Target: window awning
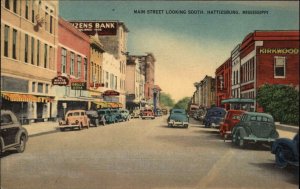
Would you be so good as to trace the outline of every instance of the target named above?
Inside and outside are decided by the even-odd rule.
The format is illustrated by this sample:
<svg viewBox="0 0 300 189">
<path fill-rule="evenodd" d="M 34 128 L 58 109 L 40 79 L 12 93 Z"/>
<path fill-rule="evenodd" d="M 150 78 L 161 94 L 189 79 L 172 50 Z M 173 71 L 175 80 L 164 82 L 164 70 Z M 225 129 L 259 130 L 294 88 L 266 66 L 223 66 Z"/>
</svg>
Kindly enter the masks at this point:
<svg viewBox="0 0 300 189">
<path fill-rule="evenodd" d="M 221 104 L 223 104 L 227 103 L 232 104 L 237 103 L 235 104 L 240 104 L 245 103 L 243 104 L 250 103 L 254 103 L 254 99 L 250 99 L 236 98 L 231 98 L 229 99 L 225 99 L 221 101 Z"/>
<path fill-rule="evenodd" d="M 108 104 L 105 102 L 100 102 L 94 101 L 92 102 L 98 106 L 95 107 L 100 108 L 109 108 Z"/>
<path fill-rule="evenodd" d="M 1 93 L 1 95 L 4 99 L 15 102 L 39 102 L 38 97 L 35 96 L 30 94 L 25 94 L 9 93 Z"/>
</svg>

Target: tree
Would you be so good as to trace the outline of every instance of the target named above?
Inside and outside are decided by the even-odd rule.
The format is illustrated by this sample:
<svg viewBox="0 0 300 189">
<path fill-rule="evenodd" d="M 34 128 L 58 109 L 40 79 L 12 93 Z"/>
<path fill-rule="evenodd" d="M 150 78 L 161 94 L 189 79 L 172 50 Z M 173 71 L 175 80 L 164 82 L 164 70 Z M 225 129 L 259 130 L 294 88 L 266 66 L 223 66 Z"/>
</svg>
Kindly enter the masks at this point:
<svg viewBox="0 0 300 189">
<path fill-rule="evenodd" d="M 273 85 L 265 84 L 265 85 L 259 88 L 258 90 L 257 97 L 257 101 L 260 106 L 264 109 L 264 111 L 269 113 L 274 117 L 275 121 L 278 121 L 283 123 L 300 125 L 299 124 L 299 94 L 297 90 L 296 90 L 292 87 L 284 85 Z"/>
<path fill-rule="evenodd" d="M 183 109 L 187 109 L 188 108 L 188 104 L 190 100 L 190 97 L 185 97 L 183 98 L 177 102 L 174 106 L 174 108 Z"/>
<path fill-rule="evenodd" d="M 173 107 L 175 103 L 173 99 L 172 99 L 170 94 L 167 94 L 162 92 L 161 94 L 160 92 L 160 105 L 163 107 Z"/>
</svg>

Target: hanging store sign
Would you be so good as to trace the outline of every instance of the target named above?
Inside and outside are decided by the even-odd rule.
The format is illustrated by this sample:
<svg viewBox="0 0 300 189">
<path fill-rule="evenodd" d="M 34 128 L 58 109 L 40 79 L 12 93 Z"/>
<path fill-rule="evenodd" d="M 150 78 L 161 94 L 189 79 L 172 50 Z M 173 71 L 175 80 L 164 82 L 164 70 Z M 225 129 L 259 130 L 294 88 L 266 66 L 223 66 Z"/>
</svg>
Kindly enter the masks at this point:
<svg viewBox="0 0 300 189">
<path fill-rule="evenodd" d="M 74 90 L 87 90 L 87 86 L 86 82 L 72 82 L 71 85 L 71 89 Z"/>
<path fill-rule="evenodd" d="M 69 79 L 67 77 L 63 76 L 58 76 L 52 79 L 52 85 L 54 85 L 65 86 L 69 84 Z"/>
<path fill-rule="evenodd" d="M 103 95 L 104 96 L 118 96 L 121 94 L 119 92 L 112 90 L 108 90 L 104 92 Z"/>
<path fill-rule="evenodd" d="M 117 33 L 117 22 L 109 22 L 91 21 L 70 21 L 70 22 L 75 28 L 84 33 L 88 35 L 95 35 L 96 33 L 99 35 L 116 35 Z"/>
<path fill-rule="evenodd" d="M 299 54 L 299 49 L 297 48 L 260 48 L 259 51 L 260 54 Z"/>
</svg>

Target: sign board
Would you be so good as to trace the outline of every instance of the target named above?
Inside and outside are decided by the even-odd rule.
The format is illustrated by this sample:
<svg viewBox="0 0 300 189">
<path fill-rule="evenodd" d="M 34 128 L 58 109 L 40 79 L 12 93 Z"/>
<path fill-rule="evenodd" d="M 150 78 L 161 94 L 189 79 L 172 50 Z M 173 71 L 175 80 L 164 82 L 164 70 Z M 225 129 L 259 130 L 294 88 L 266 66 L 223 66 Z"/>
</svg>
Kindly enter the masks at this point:
<svg viewBox="0 0 300 189">
<path fill-rule="evenodd" d="M 96 33 L 101 36 L 106 35 L 116 35 L 117 33 L 117 27 L 118 23 L 116 22 L 110 21 L 69 21 L 75 28 L 84 33 L 88 35 L 95 35 Z"/>
<path fill-rule="evenodd" d="M 71 89 L 74 90 L 87 90 L 87 86 L 86 82 L 72 82 L 71 85 Z"/>
<path fill-rule="evenodd" d="M 112 90 L 108 90 L 104 92 L 103 95 L 104 96 L 118 96 L 121 94 L 119 92 Z"/>
<path fill-rule="evenodd" d="M 58 76 L 52 79 L 52 85 L 54 85 L 65 86 L 69 84 L 69 79 L 67 77 L 63 76 Z"/>
</svg>

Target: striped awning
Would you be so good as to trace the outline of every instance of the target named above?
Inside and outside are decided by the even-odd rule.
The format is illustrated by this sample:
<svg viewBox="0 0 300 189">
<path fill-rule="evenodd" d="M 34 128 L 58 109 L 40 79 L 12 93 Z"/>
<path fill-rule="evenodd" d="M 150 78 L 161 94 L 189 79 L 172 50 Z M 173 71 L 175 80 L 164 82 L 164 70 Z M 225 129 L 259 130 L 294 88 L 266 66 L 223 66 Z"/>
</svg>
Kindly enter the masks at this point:
<svg viewBox="0 0 300 189">
<path fill-rule="evenodd" d="M 47 102 L 52 102 L 55 100 L 53 98 L 47 97 L 38 97 L 38 102 L 49 103 Z"/>
<path fill-rule="evenodd" d="M 93 103 L 97 105 L 97 108 L 107 108 L 111 106 L 107 106 L 109 105 L 105 102 L 101 102 L 93 101 Z"/>
<path fill-rule="evenodd" d="M 38 97 L 35 96 L 30 94 L 25 94 L 9 93 L 1 93 L 2 98 L 3 98 L 10 101 L 17 102 L 39 102 Z"/>
</svg>

